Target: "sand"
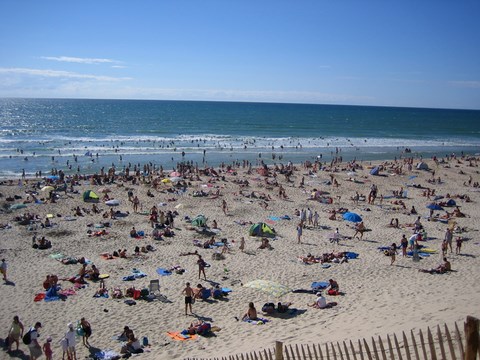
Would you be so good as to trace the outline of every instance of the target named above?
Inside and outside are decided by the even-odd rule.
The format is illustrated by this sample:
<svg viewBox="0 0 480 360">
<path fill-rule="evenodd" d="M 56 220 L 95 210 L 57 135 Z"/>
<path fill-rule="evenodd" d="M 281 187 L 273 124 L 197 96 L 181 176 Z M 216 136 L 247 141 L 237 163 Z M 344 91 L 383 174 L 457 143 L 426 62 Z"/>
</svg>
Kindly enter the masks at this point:
<svg viewBox="0 0 480 360">
<path fill-rule="evenodd" d="M 288 199 L 279 199 L 277 187 L 265 188 L 263 177 L 255 173 L 250 175 L 240 168 L 238 175 L 225 174 L 225 181 L 217 180 L 211 188 L 205 187 L 209 177 L 201 176 L 202 180 L 192 182 L 186 193 L 180 196 L 153 191 L 154 197 L 147 197 L 148 185 L 112 184 L 110 196 L 121 202 L 115 209 L 130 214 L 113 222 L 106 236 L 88 237 L 88 225 L 103 222 L 101 215 L 88 214 L 73 221 L 64 221 L 66 215 L 73 216 L 75 206 L 91 209 L 91 205 L 83 202 L 82 193 L 89 189 L 100 192 L 105 186 L 92 185 L 82 180 L 76 188 L 77 194 L 61 192 L 56 204 L 29 204 L 27 208 L 0 213 L 0 223 L 13 225 L 8 229 L 0 230 L 0 256 L 7 260 L 10 285 L 2 284 L 0 300 L 2 337 L 6 336 L 13 316 L 17 314 L 26 327 L 42 321 L 40 344 L 52 335 L 54 358 L 59 358 L 62 352 L 59 342 L 67 330 L 67 324 L 85 317 L 93 326 L 92 348 L 83 347 L 78 337 L 77 358 L 83 358 L 96 351 L 110 349 L 119 352 L 122 344 L 113 338 L 128 324 L 139 338 L 147 336 L 151 345 L 141 357 L 145 359 L 178 359 L 188 357 L 212 357 L 273 348 L 276 339 L 288 344 L 319 343 L 349 339 L 353 340 L 463 320 L 467 315 L 480 316 L 480 270 L 478 266 L 480 221 L 478 209 L 480 194 L 472 185 L 480 179 L 477 163 L 452 159 L 442 164 L 427 163 L 443 181 L 439 184 L 429 184 L 433 173 L 414 169 L 395 176 L 388 170 L 377 176 L 368 175 L 370 163 L 363 163 L 355 178 L 358 182 L 346 181 L 353 176 L 342 170 L 347 164 L 339 164 L 334 176 L 340 186 L 323 185 L 332 173 L 320 170 L 311 177 L 300 165 L 288 183 L 283 175 L 278 176 L 278 182 L 284 186 Z M 49 256 L 57 253 L 89 259 L 111 277 L 105 281 L 107 288 L 134 286 L 139 289 L 146 288 L 151 280 L 159 279 L 162 293 L 170 302 L 137 300 L 136 305 L 130 307 L 121 299 L 93 298 L 100 285 L 91 282 L 64 301 L 34 302 L 35 295 L 43 292 L 42 283 L 47 274 L 57 274 L 61 279 L 75 275 L 82 265 L 65 265 Z M 392 228 L 387 226 L 392 218 L 398 218 L 400 225 L 412 223 L 417 219 L 391 202 L 398 199 L 389 198 L 371 205 L 364 200 L 356 204 L 350 199 L 357 191 L 367 197 L 371 184 L 376 184 L 379 193 L 387 197 L 402 187 L 409 192 L 404 200 L 408 211 L 413 204 L 418 211 L 429 238 L 424 244 L 438 252 L 418 262 L 398 254 L 394 266 L 378 247 L 400 242 L 402 235 L 410 236 L 413 230 L 408 227 Z M 463 232 L 454 234 L 454 254 L 447 253 L 454 271 L 447 274 L 430 274 L 419 272 L 421 268 L 430 269 L 442 262 L 440 249 L 447 224 L 426 219 L 429 213 L 426 205 L 432 201 L 421 195 L 424 190 L 405 186 L 414 183 L 435 189 L 437 195 L 467 194 L 472 202 L 455 199 L 466 217 L 454 219 Z M 309 289 L 313 281 L 327 281 L 331 277 L 339 283 L 343 296 L 326 296 L 327 300 L 338 302 L 336 307 L 323 311 L 306 306 L 315 301 L 315 294 L 289 293 L 279 299 L 241 285 L 256 279 L 272 280 L 294 289 Z M 233 290 L 224 300 L 198 301 L 193 305 L 195 316 L 185 315 L 182 291 L 186 283 L 209 285 L 206 281 L 198 279 L 197 256 L 178 256 L 197 250 L 211 266 L 206 269 L 207 278 Z M 156 241 L 149 237 L 139 240 L 128 237 L 131 226 L 150 234 L 152 229 L 145 214 L 135 213 L 127 195 L 128 187 L 140 198 L 141 213 L 162 202 L 161 210 L 177 210 L 174 237 Z M 221 230 L 216 239 L 226 238 L 233 245 L 223 260 L 212 260 L 215 250 L 194 247 L 193 239 L 209 239 L 192 231 L 185 218 L 204 213 L 210 226 L 215 219 Z M 264 302 L 290 301 L 298 311 L 284 316 L 262 316 L 271 320 L 262 326 L 235 320 L 246 312 L 249 302 L 254 302 L 259 312 Z M 353 236 L 353 223 L 342 220 L 328 220 L 328 210 L 342 207 L 361 215 L 367 228 L 363 240 L 346 239 L 335 245 L 327 238 L 337 227 L 342 235 Z M 53 213 L 54 228 L 35 230 L 38 237 L 44 236 L 53 242 L 52 249 L 40 250 L 31 248 L 33 232 L 12 219 L 28 210 L 43 219 Z M 292 219 L 272 222 L 278 236 L 270 242 L 274 250 L 257 249 L 261 240 L 248 236 L 249 225 L 239 225 L 238 221 L 257 222 L 287 215 Z M 174 341 L 165 333 L 184 330 L 197 316 L 221 329 L 212 336 L 183 341 Z M 319 255 L 334 251 L 358 252 L 359 257 L 343 264 L 332 263 L 330 268 L 323 268 L 318 264 L 305 265 L 297 258 L 308 254 Z M 297 243 L 296 230 L 298 219 L 294 211 L 308 208 L 319 213 L 321 229 L 304 228 L 301 245 Z M 157 250 L 141 258 L 103 260 L 99 254 L 125 248 L 131 257 L 134 247 L 150 244 Z M 26 199 L 25 190 L 32 187 L 33 181 L 19 186 L 16 179 L 13 184 L 0 186 L 2 205 L 9 196 L 20 195 L 19 203 Z M 235 179 L 248 179 L 250 183 L 244 192 L 263 192 L 271 196 L 267 209 L 263 209 L 261 200 L 240 196 Z M 307 200 L 313 188 L 328 192 L 334 203 L 328 204 Z M 160 277 L 155 269 L 177 266 L 184 267 L 186 273 Z M 218 198 L 192 197 L 193 190 L 221 190 Z M 148 276 L 131 282 L 122 281 L 122 277 L 130 274 L 133 267 L 142 271 Z M 455 239 L 458 235 L 465 238 L 460 256 L 455 254 Z M 246 252 L 238 249 L 241 236 L 246 238 Z M 227 217 L 222 212 L 222 199 L 228 203 Z M 60 281 L 62 289 L 73 287 L 70 282 Z M 104 211 L 110 209 L 101 202 L 97 205 Z M 28 348 L 21 343 L 20 349 L 28 354 Z M 303 175 L 306 187 L 299 187 Z M 434 211 L 442 216 L 445 211 Z"/>
</svg>

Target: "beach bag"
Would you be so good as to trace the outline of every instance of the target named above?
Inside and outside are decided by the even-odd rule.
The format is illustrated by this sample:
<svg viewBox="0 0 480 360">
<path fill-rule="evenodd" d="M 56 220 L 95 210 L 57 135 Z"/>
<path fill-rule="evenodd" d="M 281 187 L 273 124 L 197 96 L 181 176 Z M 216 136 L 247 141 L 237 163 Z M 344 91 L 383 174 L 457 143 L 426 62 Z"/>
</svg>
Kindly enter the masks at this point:
<svg viewBox="0 0 480 360">
<path fill-rule="evenodd" d="M 29 345 L 31 342 L 31 332 L 34 331 L 30 329 L 23 337 L 22 340 L 25 345 Z"/>
</svg>

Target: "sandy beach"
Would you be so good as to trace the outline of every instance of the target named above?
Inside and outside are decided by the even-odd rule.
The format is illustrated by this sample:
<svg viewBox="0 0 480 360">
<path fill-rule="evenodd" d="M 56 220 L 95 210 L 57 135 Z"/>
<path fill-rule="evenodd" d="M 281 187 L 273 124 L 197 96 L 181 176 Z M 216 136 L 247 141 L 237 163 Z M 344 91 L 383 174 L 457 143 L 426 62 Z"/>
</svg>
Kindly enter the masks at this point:
<svg viewBox="0 0 480 360">
<path fill-rule="evenodd" d="M 464 320 L 467 315 L 480 316 L 480 271 L 478 266 L 480 218 L 478 210 L 480 177 L 477 159 L 446 158 L 441 161 L 425 160 L 430 170 L 417 170 L 418 159 L 413 160 L 412 169 L 400 161 L 355 164 L 340 163 L 323 171 L 298 164 L 289 179 L 278 171 L 275 185 L 272 165 L 266 178 L 254 167 L 249 175 L 246 168 L 214 169 L 219 176 L 200 175 L 186 180 L 186 191 L 170 192 L 174 184 L 166 181 L 155 188 L 150 184 L 118 178 L 111 184 L 94 184 L 88 179 L 82 179 L 70 189 L 59 191 L 55 202 L 29 203 L 23 208 L 9 210 L 13 204 L 23 204 L 27 199 L 27 191 L 35 191 L 39 200 L 48 196 L 49 190 L 40 191 L 47 184 L 41 179 L 4 181 L 0 188 L 2 209 L 0 223 L 7 226 L 0 231 L 0 256 L 8 263 L 7 280 L 1 284 L 0 306 L 3 310 L 0 316 L 1 338 L 6 337 L 14 315 L 18 315 L 26 329 L 40 320 L 40 345 L 51 335 L 54 360 L 62 356 L 60 341 L 66 332 L 68 323 L 76 323 L 84 316 L 92 325 L 91 348 L 85 347 L 78 336 L 76 350 L 79 359 L 108 348 L 120 354 L 123 343 L 115 339 L 127 324 L 140 340 L 147 336 L 149 345 L 139 357 L 143 359 L 180 359 L 188 357 L 208 358 L 272 348 L 276 339 L 288 344 L 321 343 L 389 334 Z M 64 279 L 77 276 L 82 264 L 62 264 L 60 256 L 84 258 L 97 266 L 101 274 L 109 274 L 105 282 L 109 297 L 94 297 L 101 284 L 87 280 L 83 289 L 66 280 L 59 281 L 62 290 L 73 289 L 75 293 L 57 301 L 33 301 L 37 295 L 45 292 L 42 284 L 49 273 Z M 295 290 L 310 290 L 313 282 L 338 281 L 341 295 L 331 296 L 323 292 L 328 302 L 337 302 L 332 309 L 316 309 L 306 305 L 315 302 L 315 292 L 290 292 L 279 298 L 241 285 L 257 279 L 271 280 Z M 399 248 L 394 264 L 381 247 L 399 246 L 403 234 L 410 238 L 418 215 L 427 237 L 420 244 L 433 251 L 416 263 L 411 256 L 403 257 Z M 193 305 L 194 315 L 185 315 L 183 290 L 186 282 L 211 288 L 214 283 L 233 290 L 222 299 L 197 300 Z M 132 287 L 142 290 L 154 279 L 159 279 L 162 298 L 150 302 L 138 298 L 131 307 L 124 301 L 132 298 L 113 299 L 113 289 Z M 155 205 L 159 211 L 175 211 L 173 236 L 155 240 L 151 237 L 150 210 Z M 167 336 L 167 332 L 181 332 L 197 319 L 207 321 L 215 330 L 210 336 L 180 341 Z M 195 245 L 194 239 L 204 244 L 213 234 L 202 234 L 188 220 L 204 214 L 217 242 L 227 239 L 230 248 L 221 255 L 223 246 L 206 249 Z M 441 246 L 448 226 L 453 228 L 453 252 L 446 253 L 453 271 L 442 274 L 425 273 L 418 270 L 435 268 L 443 262 Z M 249 237 L 250 223 L 265 222 L 276 230 L 276 237 L 268 239 L 272 249 L 259 249 L 261 237 Z M 310 254 L 317 258 L 332 253 L 347 252 L 359 255 L 343 263 L 306 263 L 300 259 Z M 306 224 L 299 245 L 296 231 L 301 218 L 295 212 L 308 209 L 319 214 L 319 227 Z M 341 212 L 346 209 L 361 216 L 367 230 L 361 239 L 352 239 L 355 231 L 353 222 L 343 220 Z M 264 303 L 292 302 L 288 313 L 265 316 L 261 310 Z M 242 322 L 241 317 L 247 311 L 249 302 L 254 302 L 259 316 L 269 320 L 264 324 Z M 453 198 L 464 217 L 446 218 L 445 213 L 454 213 L 455 205 L 431 212 L 426 205 L 445 202 Z M 100 196 L 98 215 L 92 212 L 92 203 L 83 202 L 83 192 L 91 189 Z M 205 268 L 207 281 L 198 279 L 197 255 L 179 256 L 197 251 L 210 266 Z M 43 235 L 53 246 L 44 250 L 31 248 L 34 234 L 39 240 Z M 38 216 L 38 221 L 23 226 L 14 219 L 28 212 Z M 118 250 L 127 248 L 127 258 L 106 259 L 100 255 Z M 182 267 L 185 272 L 161 276 L 156 270 Z M 109 207 L 102 198 L 107 187 L 109 199 L 119 200 L 119 206 Z M 151 245 L 155 250 L 135 256 L 133 248 Z M 374 204 L 367 203 L 372 184 L 379 188 Z M 124 282 L 123 277 L 134 275 L 133 268 L 147 276 Z M 128 197 L 129 191 L 139 198 L 138 212 Z M 146 234 L 138 240 L 130 236 L 131 227 Z M 102 217 L 112 209 L 122 213 L 114 219 Z M 377 165 L 385 166 L 378 176 L 371 175 L 370 170 Z M 337 228 L 342 237 L 338 243 L 329 240 Z M 456 254 L 456 240 L 459 236 L 463 241 L 460 253 Z M 52 226 L 41 228 L 49 213 Z M 314 191 L 322 191 L 320 199 L 310 199 Z M 28 355 L 28 347 L 21 342 L 19 350 Z M 398 227 L 389 227 L 391 219 L 398 219 Z M 339 210 L 334 221 L 330 219 L 332 209 Z M 284 188 L 285 197 L 279 197 L 279 184 Z M 245 240 L 245 251 L 239 249 L 242 236 Z M 192 196 L 202 190 L 208 196 Z M 10 358 L 3 349 L 0 358 Z M 436 190 L 428 199 L 427 189 Z M 409 213 L 413 205 L 419 215 Z M 13 351 L 11 357 L 20 357 L 21 353 Z M 109 227 L 99 227 L 104 222 L 110 222 Z M 215 220 L 219 229 L 211 229 Z"/>
</svg>

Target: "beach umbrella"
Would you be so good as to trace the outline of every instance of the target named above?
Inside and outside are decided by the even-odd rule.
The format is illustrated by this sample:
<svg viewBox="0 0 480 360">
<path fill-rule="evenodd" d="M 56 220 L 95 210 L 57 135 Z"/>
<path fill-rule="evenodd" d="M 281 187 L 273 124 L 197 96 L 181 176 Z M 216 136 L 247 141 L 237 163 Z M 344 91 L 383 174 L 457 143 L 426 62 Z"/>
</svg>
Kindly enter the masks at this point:
<svg viewBox="0 0 480 360">
<path fill-rule="evenodd" d="M 108 206 L 116 206 L 120 205 L 120 204 L 119 200 L 113 199 L 111 200 L 109 200 L 104 203 Z"/>
<path fill-rule="evenodd" d="M 47 179 L 52 180 L 58 180 L 59 178 L 59 176 L 55 175 L 50 175 L 46 177 Z"/>
<path fill-rule="evenodd" d="M 443 210 L 443 208 L 439 205 L 435 203 L 431 203 L 427 205 L 426 208 L 433 210 Z"/>
<path fill-rule="evenodd" d="M 182 180 L 182 178 L 177 176 L 173 177 L 172 176 L 169 180 L 172 182 L 178 182 Z"/>
<path fill-rule="evenodd" d="M 52 191 L 56 189 L 52 186 L 45 186 L 41 188 L 41 191 Z"/>
<path fill-rule="evenodd" d="M 273 281 L 267 280 L 263 280 L 257 279 L 259 280 L 254 280 L 247 283 L 242 286 L 250 288 L 261 291 L 269 295 L 277 298 L 282 296 L 292 291 L 289 287 L 286 286 Z"/>
<path fill-rule="evenodd" d="M 351 212 L 347 212 L 343 214 L 343 219 L 352 222 L 361 222 L 362 220 L 362 219 L 358 214 Z"/>
<path fill-rule="evenodd" d="M 173 182 L 169 179 L 167 178 L 165 178 L 160 181 L 165 184 Z"/>
<path fill-rule="evenodd" d="M 169 176 L 172 177 L 179 177 L 182 175 L 178 172 L 176 171 L 172 171 L 174 172 L 171 172 Z"/>
</svg>

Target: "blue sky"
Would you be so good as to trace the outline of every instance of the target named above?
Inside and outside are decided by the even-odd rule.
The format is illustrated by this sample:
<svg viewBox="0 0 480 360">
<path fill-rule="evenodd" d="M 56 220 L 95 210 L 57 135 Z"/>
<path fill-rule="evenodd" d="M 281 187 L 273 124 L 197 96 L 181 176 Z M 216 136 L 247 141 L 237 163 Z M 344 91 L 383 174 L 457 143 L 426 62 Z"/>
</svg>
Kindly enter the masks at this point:
<svg viewBox="0 0 480 360">
<path fill-rule="evenodd" d="M 0 97 L 34 97 L 246 101 L 374 105 L 480 109 L 480 1 L 426 1 L 337 1 L 231 0 L 213 1 L 149 0 L 127 1 L 118 0 L 42 1 L 2 0 L 0 4 Z"/>
</svg>

